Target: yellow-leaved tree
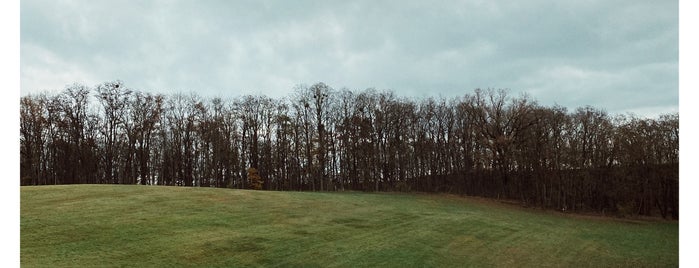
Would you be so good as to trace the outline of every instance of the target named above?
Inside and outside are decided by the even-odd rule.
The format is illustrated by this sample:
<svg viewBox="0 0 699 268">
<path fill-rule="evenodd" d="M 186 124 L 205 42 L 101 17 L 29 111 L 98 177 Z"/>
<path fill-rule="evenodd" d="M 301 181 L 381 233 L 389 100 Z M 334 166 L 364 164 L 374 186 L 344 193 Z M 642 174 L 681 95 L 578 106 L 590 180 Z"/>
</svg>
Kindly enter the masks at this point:
<svg viewBox="0 0 699 268">
<path fill-rule="evenodd" d="M 258 172 L 257 169 L 251 167 L 247 170 L 248 174 L 248 178 L 250 183 L 250 189 L 256 190 L 260 190 L 262 189 L 263 181 Z"/>
</svg>

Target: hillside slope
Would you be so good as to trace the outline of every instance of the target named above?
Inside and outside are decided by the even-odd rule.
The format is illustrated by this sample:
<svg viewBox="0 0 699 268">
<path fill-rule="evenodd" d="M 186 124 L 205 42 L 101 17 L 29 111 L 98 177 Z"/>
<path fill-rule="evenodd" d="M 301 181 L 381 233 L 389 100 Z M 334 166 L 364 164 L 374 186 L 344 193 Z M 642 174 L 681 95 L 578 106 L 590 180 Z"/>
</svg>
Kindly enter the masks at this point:
<svg viewBox="0 0 699 268">
<path fill-rule="evenodd" d="M 280 192 L 233 190 L 229 189 L 111 185 L 57 186 L 21 187 L 21 266 L 70 266 L 74 267 L 95 266 L 267 266 L 342 267 L 469 266 L 577 266 L 647 266 L 678 266 L 678 224 L 674 222 L 633 222 L 617 220 L 574 217 L 554 213 L 520 209 L 472 199 L 444 195 Z"/>
</svg>

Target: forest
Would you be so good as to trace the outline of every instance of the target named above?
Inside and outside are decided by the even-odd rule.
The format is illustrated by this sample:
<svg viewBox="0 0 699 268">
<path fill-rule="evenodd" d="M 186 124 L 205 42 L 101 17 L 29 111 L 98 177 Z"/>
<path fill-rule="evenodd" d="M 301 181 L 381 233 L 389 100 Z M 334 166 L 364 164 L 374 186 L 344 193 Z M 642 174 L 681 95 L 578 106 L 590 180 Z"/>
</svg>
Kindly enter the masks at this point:
<svg viewBox="0 0 699 268">
<path fill-rule="evenodd" d="M 512 96 L 504 89 L 477 89 L 460 97 L 414 99 L 398 96 L 392 91 L 335 89 L 323 83 L 297 86 L 287 98 L 250 95 L 225 98 L 200 96 L 195 93 L 163 95 L 131 89 L 121 81 L 110 81 L 91 87 L 80 84 L 68 85 L 62 92 L 25 95 L 20 98 L 20 185 L 91 184 L 126 184 L 215 187 L 285 191 L 385 191 L 446 193 L 508 200 L 527 206 L 571 212 L 591 212 L 605 215 L 679 217 L 679 114 L 668 114 L 653 118 L 642 118 L 632 115 L 610 115 L 603 109 L 587 106 L 570 111 L 562 106 L 543 106 L 527 95 Z"/>
</svg>

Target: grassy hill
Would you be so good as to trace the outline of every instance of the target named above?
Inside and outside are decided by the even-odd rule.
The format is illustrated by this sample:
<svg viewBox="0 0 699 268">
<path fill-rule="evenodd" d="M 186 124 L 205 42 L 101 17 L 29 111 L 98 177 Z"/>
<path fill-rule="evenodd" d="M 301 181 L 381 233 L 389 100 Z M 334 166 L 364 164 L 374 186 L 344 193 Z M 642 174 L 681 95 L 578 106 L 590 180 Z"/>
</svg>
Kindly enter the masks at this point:
<svg viewBox="0 0 699 268">
<path fill-rule="evenodd" d="M 145 266 L 209 266 L 346 267 L 369 266 L 373 267 L 438 266 L 566 267 L 641 266 L 661 267 L 678 265 L 678 222 L 629 221 L 568 215 L 531 209 L 523 209 L 480 199 L 444 195 L 400 194 L 277 192 L 202 188 L 98 185 L 21 187 L 21 265 L 26 267 Z"/>
</svg>

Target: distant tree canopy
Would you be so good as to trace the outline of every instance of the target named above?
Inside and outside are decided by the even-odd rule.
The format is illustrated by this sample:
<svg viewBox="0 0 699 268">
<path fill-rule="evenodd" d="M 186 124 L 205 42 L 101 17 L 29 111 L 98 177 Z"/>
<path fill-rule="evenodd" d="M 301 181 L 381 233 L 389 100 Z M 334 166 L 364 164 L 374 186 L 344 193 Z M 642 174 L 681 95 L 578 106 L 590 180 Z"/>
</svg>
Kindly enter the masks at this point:
<svg viewBox="0 0 699 268">
<path fill-rule="evenodd" d="M 166 96 L 129 89 L 120 81 L 104 83 L 93 88 L 75 83 L 56 95 L 30 95 L 20 98 L 20 153 L 21 185 L 105 183 L 157 185 L 176 185 L 178 181 L 187 186 L 245 188 L 260 188 L 268 190 L 359 191 L 405 191 L 440 192 L 517 200 L 526 205 L 571 211 L 590 211 L 616 214 L 678 216 L 679 114 L 670 114 L 654 119 L 644 119 L 631 116 L 610 116 L 605 111 L 587 106 L 571 111 L 559 106 L 545 107 L 526 96 L 510 97 L 505 90 L 476 90 L 459 98 L 414 100 L 396 96 L 392 91 L 334 89 L 323 83 L 298 87 L 289 98 L 276 99 L 249 95 L 227 100 L 180 94 Z"/>
</svg>

